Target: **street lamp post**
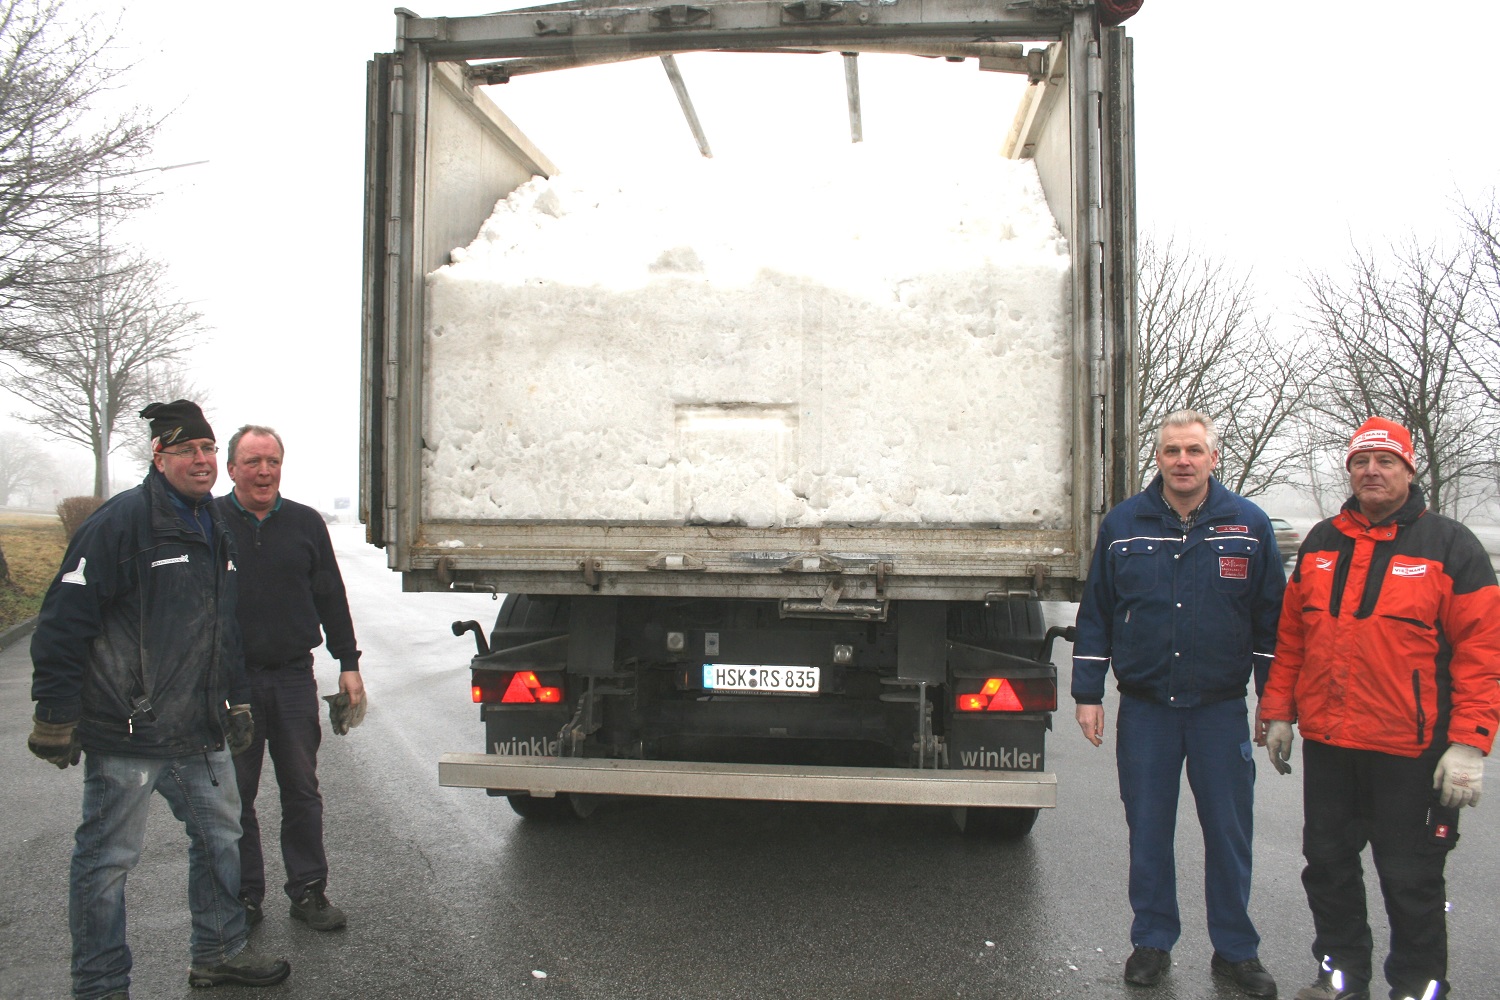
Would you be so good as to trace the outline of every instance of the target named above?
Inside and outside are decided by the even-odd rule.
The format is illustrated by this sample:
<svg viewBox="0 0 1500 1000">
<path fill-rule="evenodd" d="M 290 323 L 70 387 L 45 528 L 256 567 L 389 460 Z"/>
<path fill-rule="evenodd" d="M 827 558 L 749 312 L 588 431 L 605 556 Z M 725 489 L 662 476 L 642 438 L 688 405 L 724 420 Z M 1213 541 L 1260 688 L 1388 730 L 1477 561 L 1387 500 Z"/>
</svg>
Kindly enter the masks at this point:
<svg viewBox="0 0 1500 1000">
<path fill-rule="evenodd" d="M 104 305 L 104 282 L 106 266 L 104 258 L 102 180 L 155 172 L 162 172 L 209 163 L 208 159 L 161 166 L 156 166 L 96 175 L 96 343 L 96 404 L 98 424 L 98 442 L 95 459 L 95 496 L 106 500 L 110 491 L 109 468 L 109 455 L 111 448 L 111 427 L 112 421 L 110 391 L 111 364 Z"/>
</svg>

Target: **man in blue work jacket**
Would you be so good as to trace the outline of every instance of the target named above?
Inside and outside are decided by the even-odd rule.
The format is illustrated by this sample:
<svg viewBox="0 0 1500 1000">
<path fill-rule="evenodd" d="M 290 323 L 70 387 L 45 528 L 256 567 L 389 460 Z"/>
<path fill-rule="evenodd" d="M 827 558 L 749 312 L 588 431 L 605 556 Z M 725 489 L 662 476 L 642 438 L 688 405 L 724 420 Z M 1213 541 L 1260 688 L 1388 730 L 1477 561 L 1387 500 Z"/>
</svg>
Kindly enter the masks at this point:
<svg viewBox="0 0 1500 1000">
<path fill-rule="evenodd" d="M 1264 686 L 1274 650 L 1285 575 L 1269 519 L 1257 506 L 1225 488 L 1211 475 L 1219 462 L 1219 438 L 1208 416 L 1184 409 L 1167 416 L 1157 434 L 1157 475 L 1145 490 L 1113 508 L 1102 521 L 1078 617 L 1071 689 L 1081 730 L 1096 747 L 1104 740 L 1104 674 L 1112 667 L 1120 694 L 1116 749 L 1119 784 L 1130 834 L 1129 895 L 1134 917 L 1124 979 L 1134 986 L 1155 987 L 1172 964 L 1170 952 L 1180 935 L 1174 840 L 1181 774 L 1185 762 L 1205 842 L 1207 924 L 1214 949 L 1210 969 L 1252 997 L 1275 997 L 1277 984 L 1258 959 L 1259 936 L 1247 912 L 1251 881 L 1254 767 L 1246 685 L 1253 675 L 1258 693 Z M 1257 718 L 1255 741 L 1264 744 L 1264 728 Z"/>
</svg>

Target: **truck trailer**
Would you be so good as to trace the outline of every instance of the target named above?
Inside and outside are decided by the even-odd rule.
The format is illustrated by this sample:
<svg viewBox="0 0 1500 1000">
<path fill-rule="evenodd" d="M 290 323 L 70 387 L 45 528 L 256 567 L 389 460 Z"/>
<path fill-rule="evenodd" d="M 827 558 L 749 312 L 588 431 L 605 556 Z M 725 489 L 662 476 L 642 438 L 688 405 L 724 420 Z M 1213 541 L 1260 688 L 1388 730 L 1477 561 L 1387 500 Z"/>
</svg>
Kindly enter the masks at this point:
<svg viewBox="0 0 1500 1000">
<path fill-rule="evenodd" d="M 1045 625 L 1041 602 L 1077 600 L 1101 513 L 1133 491 L 1135 444 L 1135 245 L 1130 40 L 1089 2 L 982 0 L 723 0 L 665 7 L 563 3 L 473 17 L 423 17 L 400 9 L 395 51 L 374 56 L 368 74 L 360 519 L 408 591 L 487 591 L 500 602 L 494 624 L 451 623 L 466 645 L 483 751 L 443 754 L 439 782 L 488 790 L 529 819 L 581 817 L 610 795 L 948 806 L 962 829 L 1020 837 L 1057 798 L 1044 747 L 1059 689 L 1051 645 L 1069 630 Z M 656 157 L 627 143 L 593 163 L 554 162 L 502 109 L 512 80 L 538 85 L 645 60 L 659 64 L 691 157 Z M 791 149 L 724 156 L 714 135 L 725 123 L 693 99 L 703 53 L 733 68 L 785 58 L 839 62 L 847 129 L 834 150 L 787 126 Z M 861 60 L 1014 80 L 1012 107 L 962 98 L 960 120 L 1011 122 L 991 146 L 956 153 L 867 138 Z"/>
</svg>

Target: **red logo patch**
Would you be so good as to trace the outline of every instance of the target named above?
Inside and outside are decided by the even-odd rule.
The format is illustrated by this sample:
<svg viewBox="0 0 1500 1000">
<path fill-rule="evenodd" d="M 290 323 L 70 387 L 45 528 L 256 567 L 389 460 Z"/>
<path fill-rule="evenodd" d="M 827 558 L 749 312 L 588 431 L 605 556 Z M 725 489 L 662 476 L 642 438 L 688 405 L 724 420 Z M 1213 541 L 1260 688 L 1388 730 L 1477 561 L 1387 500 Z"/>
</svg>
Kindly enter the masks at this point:
<svg viewBox="0 0 1500 1000">
<path fill-rule="evenodd" d="M 1217 533 L 1231 533 L 1248 534 L 1249 530 L 1248 525 L 1218 525 L 1213 528 Z"/>
<path fill-rule="evenodd" d="M 1249 559 L 1245 557 L 1238 557 L 1224 556 L 1219 558 L 1219 571 L 1222 579 L 1248 579 Z"/>
</svg>

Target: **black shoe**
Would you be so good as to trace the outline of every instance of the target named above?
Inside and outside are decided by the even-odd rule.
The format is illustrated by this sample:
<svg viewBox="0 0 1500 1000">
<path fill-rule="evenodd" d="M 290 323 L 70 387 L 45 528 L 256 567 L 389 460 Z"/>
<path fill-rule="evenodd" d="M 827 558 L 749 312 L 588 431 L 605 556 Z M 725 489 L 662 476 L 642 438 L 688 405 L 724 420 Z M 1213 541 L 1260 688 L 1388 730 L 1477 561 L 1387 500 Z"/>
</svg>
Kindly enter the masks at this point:
<svg viewBox="0 0 1500 1000">
<path fill-rule="evenodd" d="M 347 922 L 345 912 L 329 902 L 324 892 L 323 884 L 319 882 L 307 887 L 299 898 L 291 903 L 290 914 L 292 918 L 305 922 L 315 930 L 327 931 L 343 928 Z"/>
<path fill-rule="evenodd" d="M 260 901 L 250 898 L 246 893 L 241 893 L 239 900 L 245 910 L 247 930 L 256 927 L 263 919 L 263 909 Z"/>
<path fill-rule="evenodd" d="M 247 947 L 231 959 L 216 965 L 206 966 L 192 965 L 189 972 L 189 984 L 193 987 L 212 987 L 222 985 L 237 985 L 257 987 L 274 985 L 285 980 L 290 974 L 290 964 L 283 960 L 266 960 L 255 954 Z"/>
<path fill-rule="evenodd" d="M 1124 979 L 1129 984 L 1145 987 L 1154 987 L 1159 984 L 1163 976 L 1171 967 L 1170 953 L 1161 949 L 1137 945 L 1125 964 Z"/>
<path fill-rule="evenodd" d="M 1295 1000 L 1336 1000 L 1339 991 L 1333 984 L 1333 972 L 1320 969 L 1314 981 L 1309 986 L 1301 988 L 1296 995 Z"/>
<path fill-rule="evenodd" d="M 1241 992 L 1254 997 L 1273 998 L 1277 996 L 1277 988 L 1274 978 L 1265 970 L 1258 958 L 1251 958 L 1236 962 L 1230 962 L 1215 952 L 1211 960 L 1211 970 L 1213 975 L 1231 979 Z"/>
</svg>

